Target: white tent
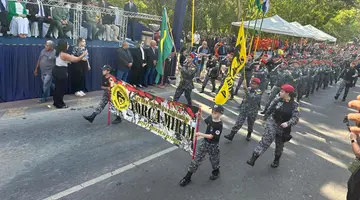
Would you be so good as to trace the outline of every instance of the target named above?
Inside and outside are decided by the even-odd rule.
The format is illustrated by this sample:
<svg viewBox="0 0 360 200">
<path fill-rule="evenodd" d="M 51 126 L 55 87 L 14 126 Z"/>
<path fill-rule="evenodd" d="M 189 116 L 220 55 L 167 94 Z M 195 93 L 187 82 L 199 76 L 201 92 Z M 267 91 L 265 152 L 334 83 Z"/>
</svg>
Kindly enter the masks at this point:
<svg viewBox="0 0 360 200">
<path fill-rule="evenodd" d="M 298 32 L 303 34 L 301 35 L 306 35 L 306 38 L 310 38 L 320 41 L 325 41 L 325 39 L 319 37 L 311 31 L 303 27 L 300 23 L 296 22 L 290 22 L 292 23 L 288 23 L 293 27 L 295 27 L 298 31 Z"/>
<path fill-rule="evenodd" d="M 310 34 L 311 35 L 312 35 L 311 39 L 312 38 L 318 41 L 325 41 L 328 39 L 323 37 L 322 37 L 315 33 L 311 30 L 301 25 L 300 23 L 296 22 L 291 22 L 290 24 L 297 27 L 297 28 L 302 30 Z"/>
<path fill-rule="evenodd" d="M 331 42 L 336 42 L 337 40 L 338 39 L 334 37 L 316 28 L 311 25 L 307 25 L 303 27 L 308 28 L 306 29 L 310 30 L 315 34 L 320 37 Z"/>
<path fill-rule="evenodd" d="M 277 15 L 274 15 L 276 16 L 265 18 L 264 18 L 262 26 L 261 31 L 269 33 L 285 35 L 293 36 L 298 37 L 312 37 L 312 35 L 307 32 L 302 31 L 297 28 L 297 27 L 293 26 L 288 22 Z M 247 21 L 246 20 L 244 26 L 245 28 L 254 29 L 255 24 L 256 22 L 256 30 L 260 29 L 261 22 L 261 18 L 257 20 Z M 242 22 L 232 22 L 232 25 L 236 26 L 240 26 Z"/>
</svg>

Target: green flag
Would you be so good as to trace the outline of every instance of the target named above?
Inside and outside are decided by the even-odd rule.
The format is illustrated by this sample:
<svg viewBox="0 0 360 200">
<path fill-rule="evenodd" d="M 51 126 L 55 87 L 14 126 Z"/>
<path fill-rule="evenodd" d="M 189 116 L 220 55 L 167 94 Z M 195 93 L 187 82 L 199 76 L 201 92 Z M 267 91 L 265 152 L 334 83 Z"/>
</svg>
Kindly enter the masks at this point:
<svg viewBox="0 0 360 200">
<path fill-rule="evenodd" d="M 157 74 L 155 82 L 158 84 L 160 79 L 161 75 L 163 75 L 163 67 L 165 59 L 169 56 L 172 51 L 173 45 L 172 39 L 171 39 L 168 25 L 167 24 L 167 15 L 166 8 L 163 9 L 162 17 L 161 30 L 160 37 L 160 41 L 158 51 L 158 58 L 156 68 Z"/>
</svg>

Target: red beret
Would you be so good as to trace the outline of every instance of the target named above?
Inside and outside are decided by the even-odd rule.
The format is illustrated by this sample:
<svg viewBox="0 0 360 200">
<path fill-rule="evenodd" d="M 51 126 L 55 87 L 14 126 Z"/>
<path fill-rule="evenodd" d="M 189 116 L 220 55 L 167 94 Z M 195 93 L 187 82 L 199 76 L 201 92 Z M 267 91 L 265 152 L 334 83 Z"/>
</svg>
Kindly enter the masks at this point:
<svg viewBox="0 0 360 200">
<path fill-rule="evenodd" d="M 252 78 L 251 81 L 254 82 L 259 85 L 261 82 L 259 78 Z"/>
<path fill-rule="evenodd" d="M 292 85 L 288 84 L 285 84 L 281 86 L 281 89 L 287 93 L 293 93 L 295 89 L 294 88 Z"/>
<path fill-rule="evenodd" d="M 261 59 L 261 63 L 266 64 L 268 62 L 264 59 Z"/>
<path fill-rule="evenodd" d="M 262 56 L 267 57 L 268 57 L 268 54 L 265 54 Z"/>
<path fill-rule="evenodd" d="M 190 53 L 189 56 L 193 58 L 195 58 L 195 55 L 192 53 Z"/>
</svg>

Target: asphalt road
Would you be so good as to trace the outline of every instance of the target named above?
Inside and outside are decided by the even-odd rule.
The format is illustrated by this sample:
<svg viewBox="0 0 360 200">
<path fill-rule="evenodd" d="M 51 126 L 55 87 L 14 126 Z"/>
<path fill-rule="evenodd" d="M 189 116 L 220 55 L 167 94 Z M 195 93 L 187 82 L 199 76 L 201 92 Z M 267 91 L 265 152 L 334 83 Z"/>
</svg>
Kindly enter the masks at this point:
<svg viewBox="0 0 360 200">
<path fill-rule="evenodd" d="M 185 188 L 179 187 L 179 181 L 185 174 L 191 159 L 190 155 L 178 149 L 173 150 L 172 145 L 153 134 L 133 124 L 127 122 L 117 125 L 107 126 L 107 115 L 105 111 L 91 124 L 82 118 L 81 114 L 89 114 L 98 101 L 97 97 L 72 106 L 73 109 L 64 110 L 42 109 L 38 112 L 25 113 L 21 115 L 9 116 L 0 118 L 0 200 L 42 200 L 58 193 L 62 200 L 213 200 L 233 200 L 238 199 L 255 200 L 300 200 L 304 199 L 325 200 L 344 200 L 346 193 L 346 183 L 349 176 L 346 166 L 352 157 L 348 134 L 342 121 L 346 113 L 350 112 L 345 103 L 333 99 L 337 87 L 330 87 L 325 91 L 321 91 L 301 102 L 301 121 L 293 130 L 293 140 L 286 145 L 279 169 L 270 168 L 274 153 L 274 145 L 259 159 L 253 169 L 244 162 L 250 157 L 264 130 L 258 122 L 255 126 L 255 134 L 251 142 L 245 142 L 246 124 L 231 143 L 221 139 L 221 177 L 215 181 L 210 181 L 211 166 L 207 158 L 192 179 L 191 183 Z M 227 104 L 224 118 L 225 128 L 223 134 L 228 133 L 237 115 L 236 107 L 242 98 L 238 97 Z M 193 95 L 194 102 L 201 105 L 207 116 L 213 96 L 209 93 L 199 95 L 196 91 Z M 347 100 L 354 99 L 360 92 L 359 88 L 353 88 Z M 173 94 L 173 89 L 168 89 L 163 92 L 155 92 L 160 96 L 167 97 Z M 115 175 L 106 174 L 115 170 Z M 204 130 L 203 124 L 200 130 Z M 69 192 L 69 188 L 75 189 Z"/>
</svg>

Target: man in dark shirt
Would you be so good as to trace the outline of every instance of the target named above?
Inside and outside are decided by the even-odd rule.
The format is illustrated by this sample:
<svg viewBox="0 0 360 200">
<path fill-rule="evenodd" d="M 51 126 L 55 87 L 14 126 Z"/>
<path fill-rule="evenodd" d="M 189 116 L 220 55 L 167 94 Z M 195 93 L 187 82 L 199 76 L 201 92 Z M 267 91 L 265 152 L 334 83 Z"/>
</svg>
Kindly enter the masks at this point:
<svg viewBox="0 0 360 200">
<path fill-rule="evenodd" d="M 130 0 L 129 2 L 125 4 L 124 9 L 124 11 L 132 12 L 137 13 L 138 11 L 138 9 L 135 3 L 134 4 L 134 0 Z M 134 26 L 136 22 L 137 21 L 133 18 L 129 18 L 128 23 L 128 28 L 130 31 L 130 38 L 133 40 L 131 41 L 135 41 L 134 32 Z"/>
<path fill-rule="evenodd" d="M 126 82 L 128 77 L 129 72 L 133 64 L 133 58 L 131 53 L 129 50 L 129 46 L 127 42 L 125 40 L 122 44 L 122 48 L 121 46 L 118 50 L 117 59 L 118 63 L 117 70 L 117 79 L 121 80 Z"/>
<path fill-rule="evenodd" d="M 205 134 L 203 133 L 196 133 L 196 136 L 204 137 L 196 153 L 195 159 L 191 163 L 188 169 L 188 172 L 184 178 L 180 182 L 180 186 L 185 186 L 191 182 L 191 177 L 193 173 L 195 173 L 198 168 L 206 155 L 209 154 L 211 164 L 213 169 L 212 174 L 210 177 L 211 180 L 216 180 L 219 176 L 220 170 L 219 172 L 220 164 L 220 157 L 219 142 L 223 127 L 223 122 L 221 121 L 221 117 L 224 112 L 224 108 L 220 105 L 214 105 L 211 116 L 207 117 L 204 121 L 207 125 Z"/>
<path fill-rule="evenodd" d="M 103 74 L 102 81 L 101 89 L 105 90 L 104 91 L 102 98 L 99 104 L 96 108 L 94 112 L 89 116 L 83 116 L 85 119 L 91 123 L 92 123 L 96 116 L 101 113 L 110 100 L 110 94 L 112 85 L 111 84 L 113 81 L 114 83 L 116 82 L 116 78 L 111 75 L 110 73 L 112 69 L 109 65 L 104 65 L 102 69 Z M 115 120 L 111 123 L 114 124 L 118 124 L 122 122 L 121 116 L 117 115 Z"/>
<path fill-rule="evenodd" d="M 350 88 L 353 84 L 353 80 L 358 76 L 358 71 L 355 69 L 356 63 L 355 61 L 350 63 L 350 67 L 346 66 L 345 67 L 345 68 L 340 75 L 340 76 L 342 79 L 338 90 L 334 98 L 337 100 L 340 95 L 344 89 L 345 88 L 344 96 L 343 97 L 342 101 L 345 101 Z"/>
</svg>

